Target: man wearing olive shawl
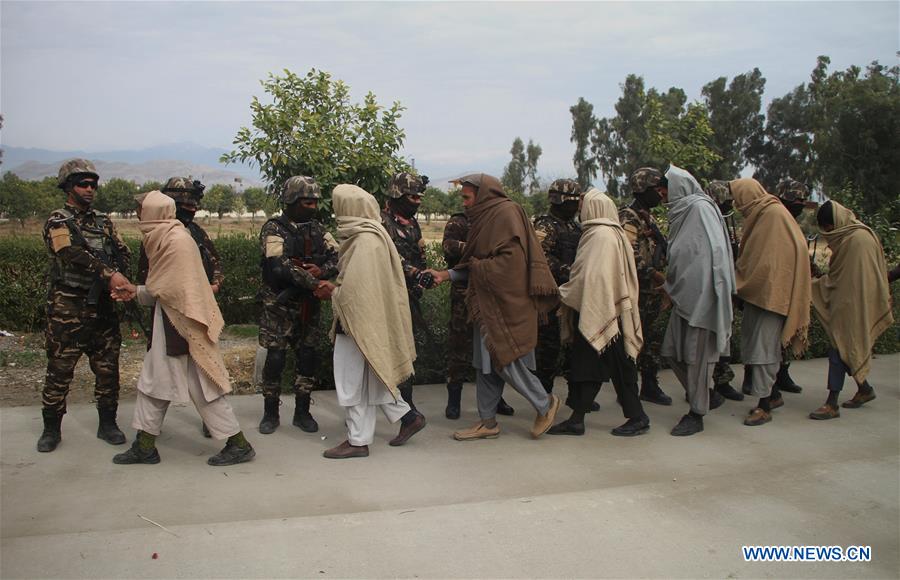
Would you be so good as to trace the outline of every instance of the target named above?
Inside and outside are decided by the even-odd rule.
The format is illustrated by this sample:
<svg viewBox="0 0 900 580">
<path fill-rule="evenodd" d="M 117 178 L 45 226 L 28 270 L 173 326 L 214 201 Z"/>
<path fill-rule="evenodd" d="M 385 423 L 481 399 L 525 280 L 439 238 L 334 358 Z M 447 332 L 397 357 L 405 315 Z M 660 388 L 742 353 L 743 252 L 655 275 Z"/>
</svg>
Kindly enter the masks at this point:
<svg viewBox="0 0 900 580">
<path fill-rule="evenodd" d="M 735 204 L 744 217 L 740 251 L 735 267 L 738 297 L 744 302 L 741 332 L 741 355 L 751 382 L 751 393 L 759 398 L 758 406 L 750 411 L 743 423 L 749 426 L 761 425 L 772 420 L 770 399 L 782 359 L 782 347 L 790 347 L 795 355 L 801 355 L 807 346 L 811 281 L 808 252 L 805 238 L 798 224 L 778 198 L 767 193 L 760 183 L 750 177 L 732 181 L 728 184 Z"/>
<path fill-rule="evenodd" d="M 256 454 L 243 435 L 233 411 L 224 395 L 231 391 L 228 373 L 217 342 L 225 324 L 207 278 L 197 246 L 187 229 L 177 219 L 174 199 L 154 190 L 141 198 L 139 211 L 140 227 L 149 267 L 145 285 L 135 286 L 128 284 L 114 289 L 113 297 L 119 300 L 137 299 L 143 306 L 156 306 L 150 348 L 145 356 L 137 386 L 137 395 L 132 426 L 139 431 L 131 449 L 114 457 L 113 462 L 119 464 L 159 464 L 160 457 L 155 444 L 170 402 L 192 401 L 213 438 L 227 439 L 226 446 L 207 462 L 214 467 L 250 461 Z"/>
<path fill-rule="evenodd" d="M 331 335 L 334 345 L 334 376 L 338 403 L 347 410 L 348 439 L 323 453 L 325 458 L 338 459 L 369 456 L 368 445 L 373 442 L 377 407 L 381 409 L 391 423 L 401 421 L 400 433 L 388 443 L 393 446 L 401 445 L 426 425 L 425 418 L 400 397 L 399 386 L 413 374 L 413 362 L 416 356 L 407 290 L 401 260 L 393 242 L 381 222 L 378 204 L 373 196 L 355 185 L 342 184 L 334 188 L 332 199 L 338 226 L 337 237 L 340 243 L 337 277 L 331 295 L 334 319 Z"/>
<path fill-rule="evenodd" d="M 468 279 L 466 302 L 474 326 L 473 365 L 476 370 L 477 401 L 481 422 L 469 429 L 456 432 L 453 436 L 460 441 L 498 437 L 500 430 L 495 417 L 504 383 L 508 383 L 528 400 L 538 413 L 530 434 L 537 439 L 550 428 L 560 405 L 559 398 L 547 393 L 534 373 L 539 314 L 546 314 L 558 304 L 558 290 L 531 223 L 520 206 L 508 198 L 496 178 L 486 174 L 472 174 L 459 179 L 470 228 L 466 248 L 457 266 L 449 271 L 432 272 L 437 284 L 449 280 Z"/>
<path fill-rule="evenodd" d="M 611 379 L 627 422 L 611 431 L 614 436 L 634 436 L 649 431 L 650 422 L 643 410 L 639 396 L 637 370 L 635 360 L 643 344 L 642 330 L 638 306 L 639 296 L 637 271 L 631 244 L 619 222 L 617 208 L 611 199 L 596 189 L 591 189 L 582 200 L 580 213 L 582 233 L 568 282 L 559 288 L 563 305 L 560 310 L 561 336 L 563 342 L 572 344 L 569 380 L 570 388 L 568 403 L 573 409 L 572 417 L 549 429 L 548 434 L 583 435 L 585 431 L 584 418 L 604 382 Z"/>
<path fill-rule="evenodd" d="M 827 201 L 819 210 L 817 217 L 821 233 L 831 250 L 828 273 L 812 282 L 812 302 L 816 313 L 832 344 L 829 354 L 828 397 L 824 405 L 810 414 L 811 419 L 825 420 L 839 417 L 838 396 L 843 386 L 845 374 L 852 376 L 859 389 L 852 399 L 843 403 L 844 408 L 856 409 L 875 398 L 874 388 L 867 381 L 874 342 L 893 322 L 890 291 L 885 260 L 880 242 L 872 230 L 857 220 L 853 212 L 834 201 Z"/>
<path fill-rule="evenodd" d="M 726 226 L 719 210 L 690 173 L 673 165 L 665 174 L 665 184 L 659 190 L 668 209 L 669 229 L 668 266 L 664 288 L 672 303 L 673 308 L 661 349 L 662 356 L 667 357 L 676 376 L 687 392 L 690 410 L 670 433 L 677 436 L 688 436 L 703 430 L 703 417 L 709 410 L 709 389 L 713 369 L 720 356 L 730 354 L 730 339 L 733 314 L 731 302 L 735 287 L 732 253 Z"/>
</svg>

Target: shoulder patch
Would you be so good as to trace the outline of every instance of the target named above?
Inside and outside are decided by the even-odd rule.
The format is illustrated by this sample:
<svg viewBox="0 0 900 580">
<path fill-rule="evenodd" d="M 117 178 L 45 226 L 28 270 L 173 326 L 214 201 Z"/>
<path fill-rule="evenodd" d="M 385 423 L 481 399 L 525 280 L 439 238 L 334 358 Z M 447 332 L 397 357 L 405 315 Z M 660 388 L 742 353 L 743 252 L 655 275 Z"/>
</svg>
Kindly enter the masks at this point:
<svg viewBox="0 0 900 580">
<path fill-rule="evenodd" d="M 284 240 L 282 237 L 274 235 L 267 235 L 265 238 L 265 258 L 279 257 L 283 255 L 284 251 Z"/>
<path fill-rule="evenodd" d="M 68 227 L 54 227 L 49 230 L 51 246 L 54 252 L 56 253 L 65 248 L 71 246 L 70 232 Z"/>
<path fill-rule="evenodd" d="M 330 232 L 326 231 L 323 237 L 325 244 L 331 249 L 335 251 L 339 250 L 339 245 L 338 243 Z"/>
</svg>

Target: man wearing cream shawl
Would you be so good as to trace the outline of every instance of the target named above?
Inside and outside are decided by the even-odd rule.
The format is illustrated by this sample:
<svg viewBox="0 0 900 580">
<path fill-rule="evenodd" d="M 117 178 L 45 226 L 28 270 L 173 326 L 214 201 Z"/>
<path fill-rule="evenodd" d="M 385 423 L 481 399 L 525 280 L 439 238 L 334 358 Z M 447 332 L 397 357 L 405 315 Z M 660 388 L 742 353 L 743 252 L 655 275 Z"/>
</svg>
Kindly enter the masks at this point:
<svg viewBox="0 0 900 580">
<path fill-rule="evenodd" d="M 812 282 L 812 302 L 816 313 L 832 345 L 829 351 L 828 396 L 825 404 L 811 413 L 810 419 L 825 420 L 839 417 L 838 396 L 843 387 L 845 374 L 852 376 L 857 385 L 857 393 L 849 400 L 843 403 L 842 408 L 856 409 L 875 398 L 874 388 L 867 381 L 874 342 L 893 322 L 890 291 L 887 275 L 887 269 L 880 241 L 871 229 L 856 219 L 852 211 L 834 201 L 828 201 L 819 208 L 817 218 L 821 233 L 831 251 L 828 273 Z"/>
<path fill-rule="evenodd" d="M 664 288 L 673 306 L 661 351 L 662 356 L 667 357 L 676 376 L 687 392 L 690 410 L 670 432 L 676 436 L 690 436 L 703 430 L 703 417 L 709 410 L 711 378 L 713 369 L 720 356 L 729 354 L 732 319 L 732 296 L 735 286 L 732 252 L 725 223 L 713 200 L 705 194 L 695 178 L 689 172 L 672 165 L 665 174 L 665 183 L 658 189 L 668 209 L 669 227 L 668 266 Z"/>
<path fill-rule="evenodd" d="M 531 430 L 532 438 L 538 438 L 550 428 L 560 405 L 558 397 L 547 393 L 534 373 L 539 314 L 545 315 L 558 304 L 558 290 L 532 225 L 521 207 L 506 196 L 498 179 L 484 173 L 468 175 L 457 180 L 471 225 L 465 250 L 457 266 L 449 271 L 430 271 L 437 283 L 468 279 L 466 301 L 473 324 L 473 365 L 476 370 L 477 403 L 481 421 L 471 428 L 454 433 L 454 438 L 463 441 L 498 437 L 501 430 L 495 418 L 504 383 L 510 384 L 537 410 L 537 416 Z"/>
<path fill-rule="evenodd" d="M 376 407 L 380 408 L 391 423 L 401 422 L 400 433 L 388 443 L 393 446 L 402 445 L 426 425 L 425 417 L 413 409 L 400 395 L 399 386 L 412 376 L 416 356 L 406 283 L 400 258 L 388 233 L 382 225 L 377 202 L 373 196 L 355 185 L 343 184 L 333 189 L 332 200 L 338 227 L 337 237 L 340 244 L 337 276 L 331 295 L 334 317 L 331 335 L 334 342 L 334 377 L 338 403 L 346 409 L 348 433 L 346 441 L 322 453 L 326 458 L 339 459 L 368 456 L 375 429 Z"/>
<path fill-rule="evenodd" d="M 744 420 L 746 426 L 759 426 L 772 420 L 770 400 L 782 360 L 782 347 L 790 347 L 795 356 L 802 354 L 807 346 L 811 280 L 806 240 L 798 224 L 778 198 L 766 192 L 762 185 L 751 177 L 732 181 L 728 185 L 736 207 L 744 217 L 740 251 L 735 267 L 738 296 L 744 303 L 741 333 L 741 354 L 751 385 L 751 392 L 760 401 Z"/>
<path fill-rule="evenodd" d="M 550 428 L 548 434 L 583 435 L 585 431 L 584 418 L 604 382 L 611 379 L 627 422 L 611 431 L 614 436 L 634 436 L 649 431 L 650 423 L 639 398 L 636 358 L 643 344 L 639 307 L 639 287 L 632 246 L 618 220 L 617 208 L 611 199 L 596 189 L 591 189 L 582 199 L 580 212 L 582 232 L 569 280 L 559 288 L 562 305 L 560 312 L 562 342 L 572 344 L 569 377 L 570 389 L 568 403 L 573 409 L 572 417 Z"/>
<path fill-rule="evenodd" d="M 129 284 L 115 288 L 113 295 L 118 300 L 136 299 L 144 306 L 156 306 L 150 347 L 145 357 L 137 387 L 137 395 L 132 426 L 138 431 L 131 449 L 114 457 L 113 462 L 119 464 L 155 464 L 161 461 L 155 443 L 170 403 L 192 401 L 213 438 L 227 440 L 224 449 L 207 460 L 210 466 L 224 466 L 250 461 L 256 454 L 243 435 L 233 411 L 224 395 L 231 391 L 228 372 L 217 344 L 224 322 L 205 273 L 199 251 L 189 232 L 176 217 L 174 200 L 156 190 L 139 197 L 139 224 L 149 265 L 146 285 L 135 286 Z"/>
</svg>

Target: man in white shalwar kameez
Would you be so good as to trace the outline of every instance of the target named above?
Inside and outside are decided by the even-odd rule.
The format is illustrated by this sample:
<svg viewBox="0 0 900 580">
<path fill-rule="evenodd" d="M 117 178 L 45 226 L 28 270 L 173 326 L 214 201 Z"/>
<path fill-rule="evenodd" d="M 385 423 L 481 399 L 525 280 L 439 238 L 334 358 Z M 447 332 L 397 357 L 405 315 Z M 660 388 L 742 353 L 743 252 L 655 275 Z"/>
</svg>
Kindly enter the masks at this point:
<svg viewBox="0 0 900 580">
<path fill-rule="evenodd" d="M 338 459 L 369 456 L 368 446 L 374 439 L 376 408 L 380 408 L 391 423 L 401 422 L 400 433 L 388 443 L 393 446 L 402 445 L 426 425 L 425 417 L 410 407 L 399 394 L 398 385 L 412 375 L 416 356 L 405 281 L 399 256 L 388 234 L 381 224 L 378 204 L 374 197 L 357 186 L 343 184 L 334 189 L 332 199 L 338 225 L 337 238 L 341 242 L 338 265 L 339 273 L 331 295 L 334 315 L 332 334 L 334 342 L 334 376 L 338 403 L 347 410 L 348 440 L 322 454 L 327 458 Z"/>
<path fill-rule="evenodd" d="M 230 465 L 251 460 L 256 454 L 243 435 L 230 405 L 223 395 L 231 391 L 227 370 L 218 347 L 218 338 L 224 323 L 203 268 L 199 252 L 189 233 L 175 217 L 175 205 L 173 199 L 154 190 L 143 198 L 139 214 L 144 247 L 148 255 L 149 269 L 146 285 L 117 287 L 113 297 L 122 300 L 135 298 L 144 306 L 155 306 L 150 347 L 145 357 L 137 387 L 137 396 L 132 426 L 139 431 L 131 449 L 112 458 L 116 464 L 159 463 L 160 457 L 155 444 L 170 402 L 193 402 L 213 438 L 227 440 L 225 448 L 207 461 L 212 466 Z"/>
</svg>

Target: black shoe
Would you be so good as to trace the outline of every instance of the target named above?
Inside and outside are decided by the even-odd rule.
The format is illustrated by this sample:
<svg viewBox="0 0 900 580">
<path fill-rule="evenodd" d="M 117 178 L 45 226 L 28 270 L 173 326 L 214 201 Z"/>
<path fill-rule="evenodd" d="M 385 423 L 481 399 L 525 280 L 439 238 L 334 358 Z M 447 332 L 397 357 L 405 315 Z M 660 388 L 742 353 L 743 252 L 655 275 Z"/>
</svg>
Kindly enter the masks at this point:
<svg viewBox="0 0 900 580">
<path fill-rule="evenodd" d="M 280 397 L 264 397 L 264 415 L 259 425 L 259 432 L 262 434 L 271 434 L 277 429 L 280 424 L 279 409 L 280 401 Z"/>
<path fill-rule="evenodd" d="M 251 446 L 243 447 L 230 443 L 226 443 L 226 446 L 217 454 L 209 458 L 207 464 L 213 466 L 225 466 L 232 465 L 249 461 L 255 457 L 255 451 Z"/>
<path fill-rule="evenodd" d="M 158 464 L 160 461 L 160 456 L 156 447 L 146 450 L 141 448 L 136 437 L 130 449 L 120 454 L 115 455 L 112 459 L 113 463 L 122 465 L 127 464 Z"/>
<path fill-rule="evenodd" d="M 722 395 L 726 399 L 737 401 L 741 401 L 744 399 L 744 395 L 733 388 L 730 384 L 726 383 L 726 384 L 716 386 L 715 391 Z"/>
<path fill-rule="evenodd" d="M 652 403 L 664 406 L 672 406 L 672 401 L 671 397 L 664 393 L 657 385 L 655 388 L 651 387 L 643 387 L 640 394 L 640 399 Z"/>
<path fill-rule="evenodd" d="M 671 435 L 676 436 L 688 436 L 704 431 L 703 418 L 689 413 L 682 417 L 680 421 L 671 431 Z"/>
<path fill-rule="evenodd" d="M 445 412 L 445 417 L 452 420 L 456 420 L 459 419 L 461 411 L 461 401 L 462 383 L 458 382 L 452 382 L 447 384 L 448 400 Z"/>
<path fill-rule="evenodd" d="M 600 411 L 601 408 L 598 402 L 594 401 L 593 401 L 590 408 L 591 412 L 596 412 Z"/>
<path fill-rule="evenodd" d="M 210 432 L 206 424 L 205 423 L 201 423 L 202 429 L 202 434 L 204 438 L 210 438 L 212 437 Z"/>
<path fill-rule="evenodd" d="M 61 426 L 62 416 L 53 410 L 43 409 L 42 412 L 44 427 L 43 431 L 37 443 L 37 451 L 42 452 L 52 452 L 58 445 L 61 441 Z"/>
<path fill-rule="evenodd" d="M 126 438 L 117 425 L 116 420 L 117 407 L 111 407 L 102 409 L 98 408 L 99 422 L 97 434 L 97 438 L 101 439 L 112 445 L 120 445 L 126 443 Z"/>
<path fill-rule="evenodd" d="M 709 391 L 709 409 L 713 410 L 718 408 L 724 404 L 725 399 L 718 391 L 711 389 Z"/>
<path fill-rule="evenodd" d="M 775 385 L 782 391 L 797 394 L 802 392 L 802 387 L 796 384 L 790 376 L 787 366 L 781 366 L 776 376 Z"/>
<path fill-rule="evenodd" d="M 585 432 L 585 427 L 584 423 L 573 422 L 571 419 L 567 419 L 551 427 L 546 433 L 550 435 L 563 435 L 582 436 Z"/>
<path fill-rule="evenodd" d="M 497 414 L 506 416 L 510 416 L 514 415 L 515 409 L 513 408 L 501 397 L 497 407 Z"/>
<path fill-rule="evenodd" d="M 300 428 L 305 432 L 312 433 L 317 432 L 319 428 L 317 421 L 312 416 L 309 411 L 311 399 L 309 394 L 295 396 L 295 409 L 292 424 Z"/>
<path fill-rule="evenodd" d="M 641 435 L 649 431 L 650 427 L 649 417 L 642 415 L 644 416 L 629 419 L 622 425 L 611 430 L 612 435 L 628 437 Z"/>
</svg>

